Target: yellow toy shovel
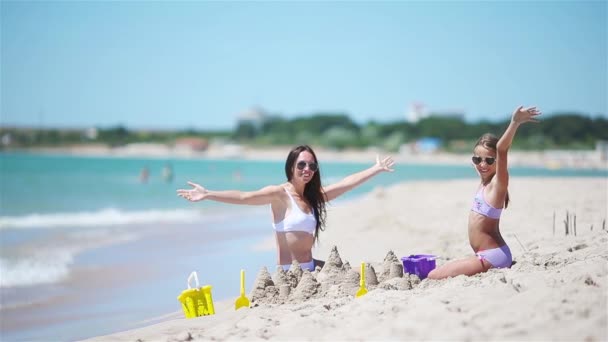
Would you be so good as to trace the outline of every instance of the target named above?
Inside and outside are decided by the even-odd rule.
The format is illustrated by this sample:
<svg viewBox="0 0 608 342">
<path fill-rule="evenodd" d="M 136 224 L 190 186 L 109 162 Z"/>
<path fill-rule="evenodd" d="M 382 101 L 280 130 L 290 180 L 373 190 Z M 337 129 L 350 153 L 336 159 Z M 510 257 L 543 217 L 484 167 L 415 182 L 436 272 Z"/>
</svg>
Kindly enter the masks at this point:
<svg viewBox="0 0 608 342">
<path fill-rule="evenodd" d="M 360 297 L 364 295 L 368 292 L 366 288 L 365 279 L 365 262 L 363 262 L 361 263 L 360 282 L 360 287 L 356 294 L 356 297 Z"/>
<path fill-rule="evenodd" d="M 250 303 L 249 299 L 245 296 L 245 273 L 242 269 L 240 275 L 241 273 L 240 280 L 241 280 L 240 285 L 241 283 L 240 292 L 240 297 L 236 299 L 235 306 L 235 310 L 237 310 L 240 308 L 245 307 L 249 307 Z"/>
</svg>

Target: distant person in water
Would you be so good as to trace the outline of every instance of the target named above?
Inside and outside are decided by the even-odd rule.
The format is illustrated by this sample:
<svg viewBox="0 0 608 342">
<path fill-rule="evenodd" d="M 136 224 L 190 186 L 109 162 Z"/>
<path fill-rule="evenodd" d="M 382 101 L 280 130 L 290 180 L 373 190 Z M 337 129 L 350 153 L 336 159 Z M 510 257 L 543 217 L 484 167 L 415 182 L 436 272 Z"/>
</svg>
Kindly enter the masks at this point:
<svg viewBox="0 0 608 342">
<path fill-rule="evenodd" d="M 162 177 L 165 182 L 169 183 L 173 181 L 173 177 L 174 177 L 172 168 L 170 163 L 166 163 L 162 170 Z"/>
<path fill-rule="evenodd" d="M 512 264 L 512 257 L 510 249 L 501 235 L 499 228 L 500 218 L 503 210 L 508 206 L 509 200 L 508 188 L 509 178 L 507 159 L 508 152 L 516 132 L 520 125 L 529 122 L 538 122 L 537 117 L 542 113 L 535 107 L 524 108 L 520 106 L 513 112 L 510 123 L 500 139 L 489 133 L 482 135 L 474 146 L 472 160 L 473 165 L 480 177 L 480 181 L 470 209 L 468 228 L 469 241 L 475 255 L 464 259 L 453 261 L 433 270 L 428 274 L 428 278 L 439 279 L 461 275 L 472 275 L 486 271 L 491 268 L 509 268 Z"/>
<path fill-rule="evenodd" d="M 141 183 L 147 183 L 149 178 L 149 171 L 147 166 L 144 166 L 140 172 L 140 174 L 139 178 Z"/>
<path fill-rule="evenodd" d="M 304 145 L 293 148 L 288 154 L 285 165 L 286 182 L 278 185 L 270 185 L 255 191 L 246 192 L 237 190 L 217 191 L 209 190 L 198 184 L 191 182 L 187 182 L 193 188 L 176 190 L 178 195 L 192 202 L 204 200 L 210 200 L 232 204 L 255 205 L 269 205 L 272 213 L 277 249 L 277 264 L 287 271 L 294 260 L 298 261 L 303 269 L 314 270 L 317 265 L 322 266 L 322 261 L 313 260 L 312 249 L 314 243 L 319 237 L 319 231 L 324 230 L 326 211 L 325 204 L 382 172 L 392 172 L 394 163 L 391 157 L 381 158 L 377 157 L 374 165 L 362 171 L 350 175 L 336 183 L 323 188 L 321 181 L 321 170 L 316 155 L 311 147 Z"/>
</svg>

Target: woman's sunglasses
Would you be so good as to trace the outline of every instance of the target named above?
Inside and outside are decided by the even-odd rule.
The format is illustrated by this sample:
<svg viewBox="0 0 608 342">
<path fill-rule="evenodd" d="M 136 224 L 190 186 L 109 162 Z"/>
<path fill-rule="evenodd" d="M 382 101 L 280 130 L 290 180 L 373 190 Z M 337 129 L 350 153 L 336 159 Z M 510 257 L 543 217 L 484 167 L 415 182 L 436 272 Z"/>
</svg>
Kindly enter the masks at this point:
<svg viewBox="0 0 608 342">
<path fill-rule="evenodd" d="M 484 159 L 487 165 L 491 165 L 495 162 L 496 158 L 492 157 L 488 157 L 484 158 L 478 156 L 474 156 L 472 157 L 472 161 L 475 165 L 479 165 Z"/>
<path fill-rule="evenodd" d="M 304 161 L 301 161 L 297 163 L 296 166 L 298 170 L 303 170 L 307 167 L 305 166 L 308 165 L 309 170 L 315 172 L 318 170 L 318 164 L 313 162 L 309 163 L 308 163 Z"/>
</svg>

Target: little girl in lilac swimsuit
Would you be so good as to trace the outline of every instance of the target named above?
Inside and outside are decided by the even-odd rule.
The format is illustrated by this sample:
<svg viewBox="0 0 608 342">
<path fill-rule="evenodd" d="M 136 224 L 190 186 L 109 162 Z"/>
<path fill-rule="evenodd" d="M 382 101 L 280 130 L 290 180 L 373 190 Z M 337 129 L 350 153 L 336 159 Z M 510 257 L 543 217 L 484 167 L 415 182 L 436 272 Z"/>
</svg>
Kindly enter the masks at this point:
<svg viewBox="0 0 608 342">
<path fill-rule="evenodd" d="M 468 232 L 470 244 L 476 255 L 448 263 L 430 272 L 427 278 L 440 279 L 462 275 L 472 275 L 486 271 L 491 268 L 509 268 L 513 262 L 510 250 L 500 233 L 499 226 L 500 218 L 503 208 L 507 207 L 509 201 L 508 188 L 509 177 L 507 165 L 507 153 L 512 143 L 515 133 L 520 125 L 527 122 L 538 122 L 536 117 L 541 114 L 535 107 L 524 108 L 520 106 L 513 112 L 510 124 L 500 139 L 489 133 L 485 134 L 479 139 L 474 148 L 473 164 L 480 177 L 481 181 L 475 194 L 469 216 Z"/>
</svg>

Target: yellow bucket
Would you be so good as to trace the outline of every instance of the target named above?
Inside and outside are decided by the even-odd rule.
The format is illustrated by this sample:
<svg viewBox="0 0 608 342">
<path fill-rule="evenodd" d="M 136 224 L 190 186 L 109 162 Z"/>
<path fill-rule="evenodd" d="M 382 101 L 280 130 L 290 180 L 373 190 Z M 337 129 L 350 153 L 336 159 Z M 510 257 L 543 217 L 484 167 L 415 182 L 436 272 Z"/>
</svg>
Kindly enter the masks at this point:
<svg viewBox="0 0 608 342">
<path fill-rule="evenodd" d="M 177 298 L 180 302 L 186 318 L 192 318 L 202 316 L 215 314 L 211 292 L 212 288 L 210 285 L 199 287 L 198 278 L 196 272 L 192 272 L 188 278 L 188 289 L 183 291 Z M 190 285 L 192 278 L 196 281 L 196 285 L 193 289 Z"/>
</svg>

